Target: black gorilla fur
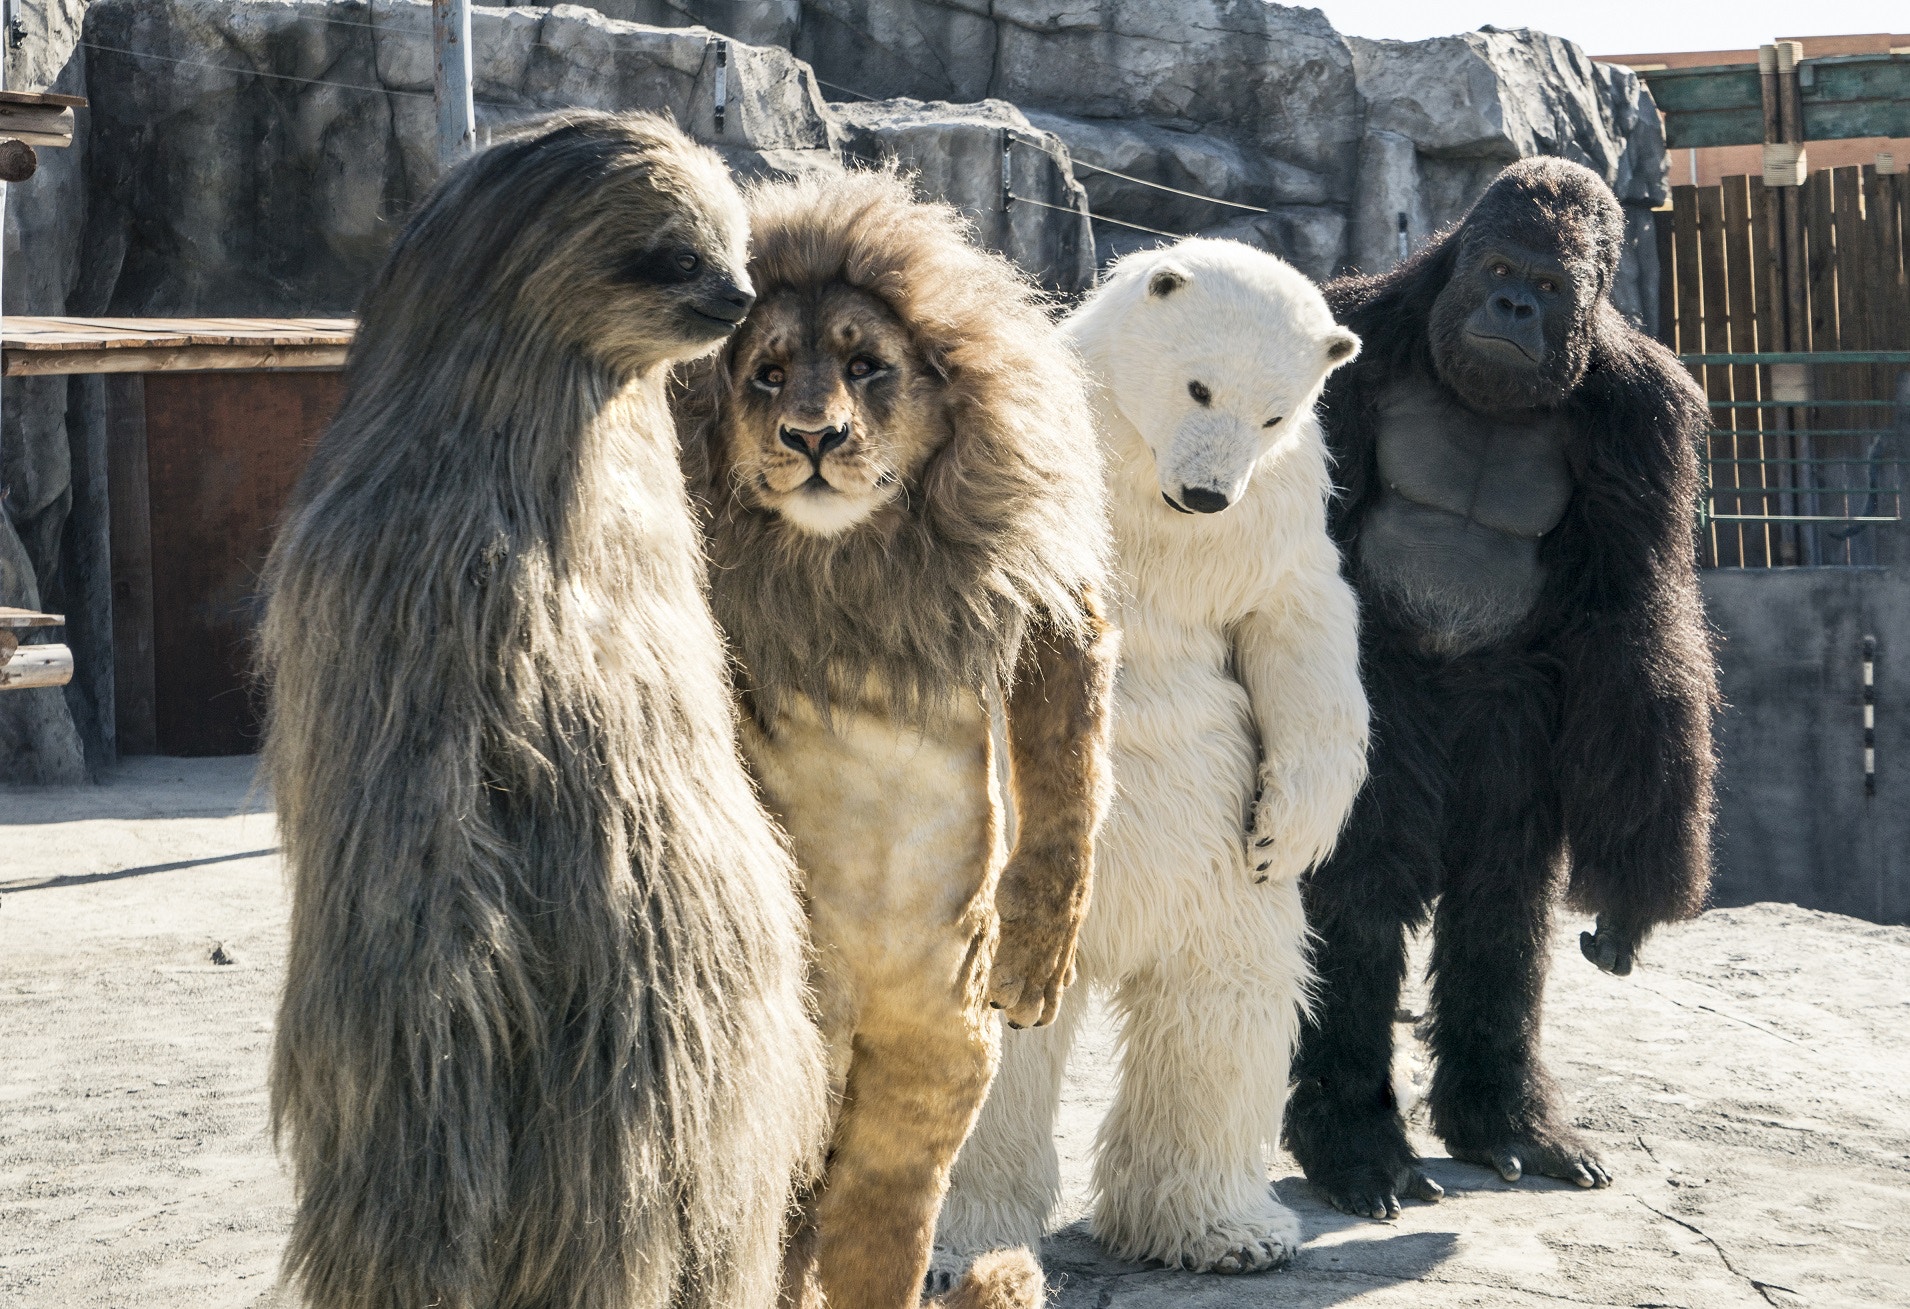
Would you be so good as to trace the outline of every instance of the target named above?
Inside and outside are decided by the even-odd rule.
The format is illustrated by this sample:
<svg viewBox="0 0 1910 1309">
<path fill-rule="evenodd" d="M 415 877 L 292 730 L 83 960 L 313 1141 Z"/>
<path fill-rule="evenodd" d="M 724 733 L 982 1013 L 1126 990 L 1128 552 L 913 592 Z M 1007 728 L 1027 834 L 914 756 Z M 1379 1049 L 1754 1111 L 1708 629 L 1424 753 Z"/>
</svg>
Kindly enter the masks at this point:
<svg viewBox="0 0 1910 1309">
<path fill-rule="evenodd" d="M 1544 579 L 1535 604 L 1511 633 L 1456 655 L 1431 653 L 1409 610 L 1375 587 L 1363 587 L 1362 653 L 1373 714 L 1371 773 L 1333 857 L 1310 876 L 1305 900 L 1318 943 L 1319 1004 L 1303 1035 L 1285 1134 L 1305 1173 L 1343 1210 L 1379 1217 L 1397 1213 L 1400 1194 L 1435 1199 L 1440 1189 L 1418 1169 L 1392 1095 L 1389 1072 L 1407 926 L 1422 926 L 1435 899 L 1430 1040 L 1436 1063 L 1430 1098 L 1433 1125 L 1455 1157 L 1497 1168 L 1510 1181 L 1526 1170 L 1599 1186 L 1610 1179 L 1562 1117 L 1556 1089 L 1539 1060 L 1539 1020 L 1554 897 L 1564 880 L 1573 904 L 1600 917 L 1585 953 L 1610 971 L 1628 971 L 1631 947 L 1653 927 L 1699 910 L 1709 878 L 1715 671 L 1695 573 L 1696 446 L 1707 419 L 1702 398 L 1671 353 L 1630 327 L 1607 299 L 1620 254 L 1623 220 L 1610 190 L 1586 168 L 1548 159 L 1508 167 L 1460 224 L 1389 274 L 1341 279 L 1326 289 L 1338 317 L 1364 340 L 1362 355 L 1330 381 L 1324 415 L 1343 490 L 1332 510 L 1332 530 L 1359 585 L 1361 529 L 1384 490 L 1378 472 L 1379 397 L 1402 379 L 1473 414 L 1552 424 L 1572 480 L 1563 518 L 1535 544 Z M 1481 248 L 1505 243 L 1550 254 L 1570 277 L 1570 338 L 1521 379 L 1471 357 L 1446 288 Z"/>
</svg>

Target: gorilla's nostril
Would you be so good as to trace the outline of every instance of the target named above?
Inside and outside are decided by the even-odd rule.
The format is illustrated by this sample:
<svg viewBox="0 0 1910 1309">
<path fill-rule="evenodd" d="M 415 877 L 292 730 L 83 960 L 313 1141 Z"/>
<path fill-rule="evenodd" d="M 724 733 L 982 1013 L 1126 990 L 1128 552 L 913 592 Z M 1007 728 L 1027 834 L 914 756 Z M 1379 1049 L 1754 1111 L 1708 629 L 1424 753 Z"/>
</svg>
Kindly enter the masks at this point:
<svg viewBox="0 0 1910 1309">
<path fill-rule="evenodd" d="M 1180 502 L 1189 510 L 1201 513 L 1214 513 L 1225 509 L 1230 503 L 1229 497 L 1223 493 L 1205 488 L 1183 487 L 1180 494 Z"/>
</svg>

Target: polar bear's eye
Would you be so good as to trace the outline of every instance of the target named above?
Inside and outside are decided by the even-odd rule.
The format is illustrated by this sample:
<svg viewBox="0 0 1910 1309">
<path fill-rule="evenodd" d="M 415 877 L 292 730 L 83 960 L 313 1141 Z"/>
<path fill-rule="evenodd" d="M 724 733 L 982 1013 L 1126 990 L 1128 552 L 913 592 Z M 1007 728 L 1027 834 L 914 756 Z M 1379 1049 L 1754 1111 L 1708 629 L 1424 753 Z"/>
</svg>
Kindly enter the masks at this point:
<svg viewBox="0 0 1910 1309">
<path fill-rule="evenodd" d="M 1271 429 L 1283 421 L 1283 415 L 1276 415 L 1263 423 L 1263 428 Z"/>
<path fill-rule="evenodd" d="M 1212 400 L 1212 396 L 1208 387 L 1198 380 L 1188 382 L 1188 391 L 1191 397 L 1199 404 L 1204 407 L 1209 406 Z"/>
</svg>

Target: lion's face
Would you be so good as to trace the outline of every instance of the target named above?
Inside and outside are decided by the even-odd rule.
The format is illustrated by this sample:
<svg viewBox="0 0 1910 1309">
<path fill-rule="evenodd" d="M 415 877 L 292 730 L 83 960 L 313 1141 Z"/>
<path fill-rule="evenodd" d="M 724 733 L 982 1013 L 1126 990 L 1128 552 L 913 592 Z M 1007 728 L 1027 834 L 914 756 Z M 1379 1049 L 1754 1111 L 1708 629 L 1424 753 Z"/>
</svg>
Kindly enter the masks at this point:
<svg viewBox="0 0 1910 1309">
<path fill-rule="evenodd" d="M 798 529 L 820 536 L 834 536 L 864 521 L 889 502 L 947 439 L 939 401 L 941 380 L 925 363 L 902 324 L 880 299 L 840 284 L 821 293 L 782 291 L 757 304 L 731 354 L 725 437 L 729 462 L 740 493 L 757 507 L 777 514 Z"/>
</svg>

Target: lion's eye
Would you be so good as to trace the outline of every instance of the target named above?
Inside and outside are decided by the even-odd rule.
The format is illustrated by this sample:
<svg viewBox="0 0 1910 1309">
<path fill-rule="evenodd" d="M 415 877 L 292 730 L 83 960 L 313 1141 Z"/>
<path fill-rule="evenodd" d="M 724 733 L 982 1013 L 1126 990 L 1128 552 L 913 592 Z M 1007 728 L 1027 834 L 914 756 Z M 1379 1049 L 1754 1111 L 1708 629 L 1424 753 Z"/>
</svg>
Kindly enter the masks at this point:
<svg viewBox="0 0 1910 1309">
<path fill-rule="evenodd" d="M 1263 428 L 1271 429 L 1283 421 L 1283 415 L 1278 415 L 1269 419 L 1263 423 Z"/>
<path fill-rule="evenodd" d="M 877 361 L 865 356 L 858 356 L 850 361 L 847 368 L 847 372 L 850 377 L 858 380 L 865 379 L 882 369 L 882 365 Z"/>
<path fill-rule="evenodd" d="M 1212 401 L 1211 392 L 1207 386 L 1198 380 L 1188 382 L 1188 392 L 1195 402 L 1204 407 L 1209 406 Z"/>
<path fill-rule="evenodd" d="M 693 252 L 685 251 L 677 255 L 674 261 L 677 268 L 686 274 L 695 272 L 700 265 L 701 261 L 699 256 Z"/>
<path fill-rule="evenodd" d="M 780 388 L 787 378 L 783 367 L 771 364 L 766 364 L 757 370 L 754 380 L 761 386 L 772 389 Z"/>
<path fill-rule="evenodd" d="M 1490 269 L 1493 276 L 1502 278 L 1510 276 L 1512 270 L 1509 265 L 1503 262 L 1497 262 L 1492 265 Z"/>
</svg>

